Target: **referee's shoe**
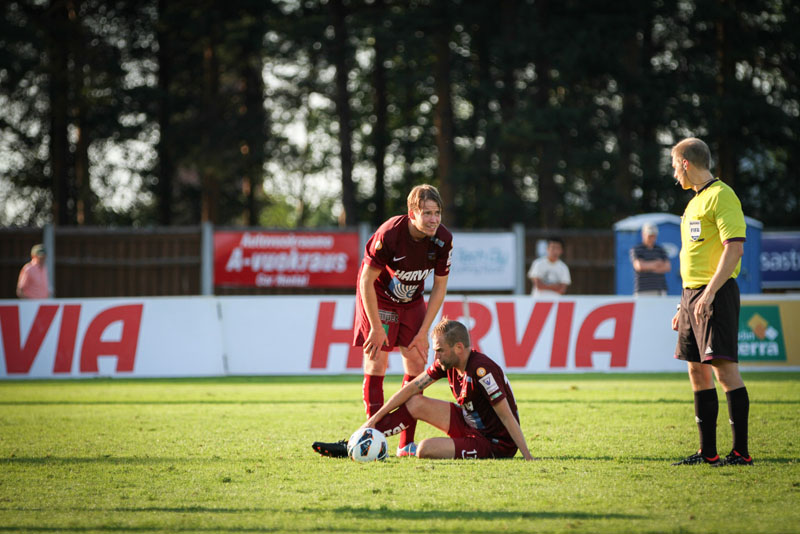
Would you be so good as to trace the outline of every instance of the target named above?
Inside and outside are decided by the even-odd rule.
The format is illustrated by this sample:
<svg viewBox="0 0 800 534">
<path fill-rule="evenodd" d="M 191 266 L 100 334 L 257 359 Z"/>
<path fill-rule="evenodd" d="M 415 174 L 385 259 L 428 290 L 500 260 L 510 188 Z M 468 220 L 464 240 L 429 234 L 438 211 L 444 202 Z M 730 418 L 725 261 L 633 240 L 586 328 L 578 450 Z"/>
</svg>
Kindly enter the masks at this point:
<svg viewBox="0 0 800 534">
<path fill-rule="evenodd" d="M 711 458 L 708 458 L 703 455 L 701 449 L 698 452 L 684 459 L 674 463 L 672 463 L 673 466 L 686 465 L 708 464 L 714 466 L 721 465 L 721 460 L 718 454 Z"/>
<path fill-rule="evenodd" d="M 725 458 L 721 460 L 719 464 L 714 466 L 741 465 L 752 466 L 753 464 L 753 460 L 751 456 L 745 457 L 733 449 Z"/>
</svg>

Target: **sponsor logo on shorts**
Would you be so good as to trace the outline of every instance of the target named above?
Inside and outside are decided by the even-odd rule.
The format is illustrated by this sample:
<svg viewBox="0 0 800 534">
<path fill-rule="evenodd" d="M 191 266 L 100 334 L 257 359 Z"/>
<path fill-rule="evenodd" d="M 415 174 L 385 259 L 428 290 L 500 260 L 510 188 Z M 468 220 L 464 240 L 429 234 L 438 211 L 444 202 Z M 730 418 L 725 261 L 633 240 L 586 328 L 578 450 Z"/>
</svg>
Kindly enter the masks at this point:
<svg viewBox="0 0 800 534">
<path fill-rule="evenodd" d="M 786 361 L 786 354 L 783 331 L 779 306 L 774 305 L 768 306 L 756 306 L 742 305 L 739 320 L 738 349 L 740 361 Z"/>
<path fill-rule="evenodd" d="M 382 323 L 395 323 L 399 322 L 399 315 L 396 311 L 379 310 L 379 318 Z"/>
</svg>

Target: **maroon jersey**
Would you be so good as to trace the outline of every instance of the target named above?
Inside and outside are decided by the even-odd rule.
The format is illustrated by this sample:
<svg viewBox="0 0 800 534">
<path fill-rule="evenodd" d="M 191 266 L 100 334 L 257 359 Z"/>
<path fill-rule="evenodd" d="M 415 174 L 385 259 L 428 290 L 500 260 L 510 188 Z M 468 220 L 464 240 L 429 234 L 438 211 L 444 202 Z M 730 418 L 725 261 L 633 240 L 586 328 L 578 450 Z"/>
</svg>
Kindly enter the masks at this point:
<svg viewBox="0 0 800 534">
<path fill-rule="evenodd" d="M 442 224 L 438 228 L 435 236 L 417 241 L 413 239 L 408 228 L 409 222 L 408 214 L 393 217 L 384 222 L 370 238 L 367 243 L 361 269 L 366 265 L 380 269 L 381 273 L 375 281 L 375 288 L 379 302 L 387 302 L 397 304 L 409 303 L 422 297 L 425 279 L 433 272 L 437 277 L 449 275 L 452 249 L 452 235 Z"/>
<path fill-rule="evenodd" d="M 465 373 L 461 376 L 456 369 L 443 370 L 436 361 L 425 371 L 434 381 L 446 376 L 453 394 L 468 424 L 479 431 L 490 440 L 503 442 L 513 445 L 513 439 L 492 406 L 506 398 L 515 418 L 519 421 L 516 403 L 509 383 L 502 369 L 489 357 L 472 349 L 469 356 Z"/>
</svg>

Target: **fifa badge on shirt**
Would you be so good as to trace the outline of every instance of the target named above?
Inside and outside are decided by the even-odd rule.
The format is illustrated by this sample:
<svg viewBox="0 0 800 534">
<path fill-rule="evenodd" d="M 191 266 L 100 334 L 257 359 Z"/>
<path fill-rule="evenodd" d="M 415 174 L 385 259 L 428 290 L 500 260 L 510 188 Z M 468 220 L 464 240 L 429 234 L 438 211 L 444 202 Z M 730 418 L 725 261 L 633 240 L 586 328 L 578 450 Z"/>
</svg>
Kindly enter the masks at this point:
<svg viewBox="0 0 800 534">
<path fill-rule="evenodd" d="M 689 220 L 689 229 L 690 237 L 692 241 L 696 241 L 700 240 L 701 232 L 701 221 L 697 220 Z"/>
</svg>

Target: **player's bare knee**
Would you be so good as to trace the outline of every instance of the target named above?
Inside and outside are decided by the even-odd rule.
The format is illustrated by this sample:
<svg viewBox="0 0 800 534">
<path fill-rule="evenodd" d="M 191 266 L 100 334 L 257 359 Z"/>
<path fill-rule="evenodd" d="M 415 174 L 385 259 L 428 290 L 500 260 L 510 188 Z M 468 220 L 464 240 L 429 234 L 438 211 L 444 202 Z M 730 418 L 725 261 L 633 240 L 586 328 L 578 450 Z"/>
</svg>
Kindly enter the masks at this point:
<svg viewBox="0 0 800 534">
<path fill-rule="evenodd" d="M 417 447 L 417 451 L 416 456 L 419 458 L 433 458 L 432 451 L 431 442 L 427 439 L 420 441 Z"/>
<path fill-rule="evenodd" d="M 414 395 L 406 401 L 406 407 L 411 415 L 416 417 L 418 414 L 422 404 L 426 399 L 421 395 Z"/>
</svg>

